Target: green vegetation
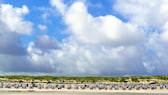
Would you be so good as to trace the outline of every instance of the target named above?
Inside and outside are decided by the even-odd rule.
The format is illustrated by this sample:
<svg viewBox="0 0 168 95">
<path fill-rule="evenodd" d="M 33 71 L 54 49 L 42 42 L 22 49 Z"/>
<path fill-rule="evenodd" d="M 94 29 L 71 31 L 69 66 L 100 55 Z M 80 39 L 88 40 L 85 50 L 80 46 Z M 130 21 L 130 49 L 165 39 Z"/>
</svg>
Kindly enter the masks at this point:
<svg viewBox="0 0 168 95">
<path fill-rule="evenodd" d="M 139 82 L 138 78 L 137 77 L 133 77 L 132 76 L 131 81 L 135 82 Z"/>
<path fill-rule="evenodd" d="M 137 76 L 121 77 L 98 77 L 94 76 L 93 78 L 93 76 L 83 77 L 70 77 L 66 76 L 68 77 L 60 76 L 0 76 L 0 81 L 15 81 L 13 80 L 18 81 L 37 81 L 35 80 L 42 81 L 58 82 L 61 83 L 89 83 L 104 82 L 141 82 L 145 81 L 149 82 L 158 81 L 162 81 L 167 82 L 168 80 L 168 76 Z"/>
</svg>

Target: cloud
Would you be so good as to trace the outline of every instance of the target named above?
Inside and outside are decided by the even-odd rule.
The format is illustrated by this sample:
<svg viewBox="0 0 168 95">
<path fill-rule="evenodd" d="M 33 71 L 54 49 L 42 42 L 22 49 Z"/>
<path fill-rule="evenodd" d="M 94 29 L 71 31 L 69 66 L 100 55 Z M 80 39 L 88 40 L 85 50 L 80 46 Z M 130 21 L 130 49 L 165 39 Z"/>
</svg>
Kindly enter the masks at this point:
<svg viewBox="0 0 168 95">
<path fill-rule="evenodd" d="M 29 72 L 33 69 L 30 69 L 30 65 L 26 59 L 25 56 L 20 56 L 6 55 L 0 54 L 0 59 L 1 61 L 0 66 L 1 64 L 0 69 L 0 71 L 3 72 L 16 72 L 29 71 Z"/>
<path fill-rule="evenodd" d="M 167 71 L 166 67 L 168 65 L 167 63 L 168 61 L 166 57 L 168 56 L 167 53 L 168 53 L 167 51 L 168 45 L 166 43 L 168 42 L 161 39 L 161 35 L 157 33 L 153 33 L 149 38 L 149 40 L 146 44 L 146 48 L 148 49 L 148 54 L 146 55 L 148 55 L 145 62 L 147 66 L 147 70 L 152 74 L 164 75 L 168 73 L 168 69 Z M 150 69 L 153 68 L 152 70 Z"/>
<path fill-rule="evenodd" d="M 30 44 L 29 42 L 29 47 L 27 49 L 29 56 L 27 56 L 27 58 L 30 63 L 30 64 L 36 69 L 31 71 L 34 72 L 43 72 L 45 73 L 50 72 L 50 73 L 55 71 L 52 66 L 52 62 L 54 61 L 51 61 L 55 59 L 52 53 L 55 51 L 51 50 L 53 51 L 49 50 L 47 52 L 42 49 L 35 47 L 35 45 L 32 41 Z"/>
<path fill-rule="evenodd" d="M 15 33 L 5 33 L 1 34 L 0 38 L 1 42 L 0 47 L 0 54 L 4 54 L 17 56 L 26 55 L 27 52 L 25 48 L 22 47 L 22 43 L 21 43 L 20 39 L 18 39 L 19 36 Z"/>
<path fill-rule="evenodd" d="M 163 32 L 161 34 L 161 39 L 166 42 L 168 41 L 168 23 L 167 21 L 163 27 L 162 26 Z"/>
<path fill-rule="evenodd" d="M 35 47 L 42 49 L 56 49 L 60 46 L 58 46 L 58 42 L 56 38 L 52 38 L 47 35 L 40 35 L 42 36 L 38 36 L 36 40 L 34 41 Z"/>
<path fill-rule="evenodd" d="M 40 31 L 46 31 L 47 30 L 47 26 L 40 24 L 39 23 L 38 27 Z"/>
<path fill-rule="evenodd" d="M 168 17 L 168 12 L 167 7 L 168 1 L 164 0 L 160 1 L 156 0 L 150 0 L 146 1 L 136 0 L 137 1 L 131 0 L 127 0 L 123 1 L 121 0 L 117 0 L 117 1 L 113 8 L 124 17 L 128 18 L 129 20 L 129 22 L 131 22 L 141 26 L 141 27 L 148 28 L 153 28 L 158 29 L 164 25 L 165 21 L 167 21 L 168 20 L 167 15 Z"/>
<path fill-rule="evenodd" d="M 144 35 L 143 31 L 140 30 L 136 27 L 137 26 L 130 23 L 125 23 L 121 21 L 121 20 L 114 16 L 110 15 L 95 17 L 88 13 L 87 10 L 86 6 L 81 2 L 77 2 L 70 6 L 70 7 L 68 11 L 66 12 L 65 17 L 65 22 L 68 26 L 70 33 L 72 33 L 72 36 L 81 42 L 91 44 L 105 44 L 120 45 L 124 45 L 134 44 L 140 42 L 144 40 Z"/>
<path fill-rule="evenodd" d="M 143 53 L 138 53 L 136 52 L 143 51 L 143 49 L 132 46 L 126 47 L 117 47 L 115 48 L 95 46 L 85 45 L 78 44 L 70 40 L 61 44 L 61 49 L 53 49 L 46 52 L 44 54 L 40 48 L 33 48 L 34 44 L 30 44 L 28 50 L 30 55 L 29 60 L 31 60 L 32 64 L 40 65 L 44 68 L 48 67 L 46 66 L 51 66 L 50 69 L 53 72 L 65 75 L 135 75 L 146 74 L 146 70 L 141 62 L 142 57 Z M 143 71 L 138 71 L 138 69 L 140 69 Z"/>
<path fill-rule="evenodd" d="M 15 32 L 21 34 L 31 34 L 32 32 L 32 23 L 28 21 L 25 21 L 23 18 L 23 16 L 29 13 L 29 11 L 27 7 L 28 6 L 23 5 L 22 8 L 16 8 L 9 4 L 1 4 L 0 7 L 1 11 L 0 12 L 0 21 L 6 28 L 6 30 L 7 28 L 9 32 Z"/>
<path fill-rule="evenodd" d="M 64 13 L 66 10 L 66 6 L 63 2 L 63 0 L 50 0 L 50 2 L 51 6 L 56 7 L 61 14 L 65 14 Z"/>
<path fill-rule="evenodd" d="M 166 70 L 165 66 L 168 65 L 167 62 L 167 58 L 165 58 L 167 55 L 167 32 L 167 23 L 168 17 L 167 19 L 168 14 L 167 5 L 168 5 L 168 1 L 166 0 L 159 1 L 155 0 L 142 1 L 140 0 L 135 1 L 133 0 L 124 0 L 126 1 L 117 0 L 116 5 L 115 3 L 114 10 L 116 10 L 122 16 L 127 18 L 129 22 L 136 24 L 140 27 L 146 31 L 146 36 L 147 34 L 146 40 L 145 44 L 144 42 L 145 48 L 147 50 L 143 51 L 147 54 L 143 56 L 144 58 L 144 65 L 149 73 L 151 74 L 160 75 L 160 74 L 163 75 L 167 74 L 168 70 Z"/>
</svg>

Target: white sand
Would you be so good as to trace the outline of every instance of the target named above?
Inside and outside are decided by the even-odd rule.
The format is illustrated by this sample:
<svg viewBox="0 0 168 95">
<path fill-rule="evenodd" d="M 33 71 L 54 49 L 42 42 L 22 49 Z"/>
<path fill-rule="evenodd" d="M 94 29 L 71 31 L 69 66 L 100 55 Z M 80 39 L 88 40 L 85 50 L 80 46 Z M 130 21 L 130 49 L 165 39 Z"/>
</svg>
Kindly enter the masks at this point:
<svg viewBox="0 0 168 95">
<path fill-rule="evenodd" d="M 103 90 L 93 89 L 94 90 L 86 89 L 82 90 L 84 89 L 76 89 L 78 90 L 72 89 L 65 89 L 67 88 L 59 89 L 44 89 L 46 88 L 40 89 L 36 88 L 30 89 L 29 88 L 25 89 L 19 88 L 20 89 L 12 88 L 0 88 L 0 91 L 16 92 L 36 92 L 51 91 L 56 91 L 71 92 L 120 92 L 135 93 L 168 93 L 168 90 L 166 89 L 161 89 L 149 90 L 151 89 L 145 90 L 142 89 L 138 90 L 133 89 L 131 90 L 121 90 L 123 89 L 115 90 Z"/>
</svg>

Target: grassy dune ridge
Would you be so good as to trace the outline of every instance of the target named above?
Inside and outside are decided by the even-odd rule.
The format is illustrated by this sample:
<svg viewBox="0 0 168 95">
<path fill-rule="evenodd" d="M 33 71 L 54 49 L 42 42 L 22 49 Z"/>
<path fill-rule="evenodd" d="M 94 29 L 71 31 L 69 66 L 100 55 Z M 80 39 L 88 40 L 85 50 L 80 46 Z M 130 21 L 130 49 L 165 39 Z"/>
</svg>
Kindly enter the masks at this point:
<svg viewBox="0 0 168 95">
<path fill-rule="evenodd" d="M 96 83 L 113 82 L 120 82 L 118 83 L 122 82 L 127 83 L 134 82 L 138 83 L 139 81 L 139 83 L 143 82 L 150 83 L 154 82 L 157 83 L 168 83 L 168 76 L 136 76 L 120 77 L 105 77 L 95 76 L 79 77 L 57 76 L 0 76 L 0 80 L 1 82 L 4 81 L 13 82 L 13 81 L 17 82 L 22 81 L 28 82 L 29 80 L 29 82 L 34 81 L 46 81 L 62 83 Z"/>
</svg>

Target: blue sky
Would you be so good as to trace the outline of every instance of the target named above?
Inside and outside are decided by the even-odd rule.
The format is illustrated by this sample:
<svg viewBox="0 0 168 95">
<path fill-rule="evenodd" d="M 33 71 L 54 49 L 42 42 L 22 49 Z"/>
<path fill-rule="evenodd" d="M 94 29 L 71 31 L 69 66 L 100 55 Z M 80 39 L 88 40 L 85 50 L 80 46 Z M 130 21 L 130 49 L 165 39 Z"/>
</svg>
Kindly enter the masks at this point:
<svg viewBox="0 0 168 95">
<path fill-rule="evenodd" d="M 23 18 L 26 20 L 30 20 L 29 21 L 33 22 L 34 26 L 34 30 L 33 35 L 23 36 L 21 39 L 24 45 L 27 46 L 27 42 L 28 43 L 33 40 L 34 40 L 36 36 L 43 34 L 38 28 L 39 23 L 40 24 L 44 24 L 48 27 L 47 30 L 49 32 L 46 32 L 47 35 L 56 37 L 60 42 L 64 37 L 66 37 L 65 33 L 62 33 L 59 31 L 64 29 L 64 26 L 60 19 L 62 19 L 58 16 L 53 14 L 54 13 L 48 13 L 51 14 L 48 19 L 47 17 L 45 22 L 43 18 L 42 19 L 42 14 L 43 14 L 47 11 L 51 11 L 51 8 L 48 0 L 38 1 L 40 0 L 36 1 L 32 0 L 33 1 L 29 0 L 15 0 L 17 1 L 13 0 L 14 1 L 9 0 L 5 0 L 4 3 L 13 5 L 15 7 L 22 7 L 22 5 L 27 5 L 25 6 L 29 7 L 29 11 L 32 13 L 27 15 Z M 54 32 L 57 31 L 59 32 Z"/>
<path fill-rule="evenodd" d="M 12 74 L 49 75 L 76 75 L 80 76 L 87 75 L 114 76 L 137 75 L 167 75 L 168 71 L 166 67 L 168 66 L 168 62 L 167 58 L 168 54 L 167 50 L 168 46 L 168 7 L 167 9 L 168 1 L 148 0 L 149 1 L 139 0 L 135 1 L 131 0 L 67 0 L 3 0 L 0 4 L 0 38 L 1 42 L 0 47 L 0 75 L 6 74 L 8 75 Z"/>
</svg>

